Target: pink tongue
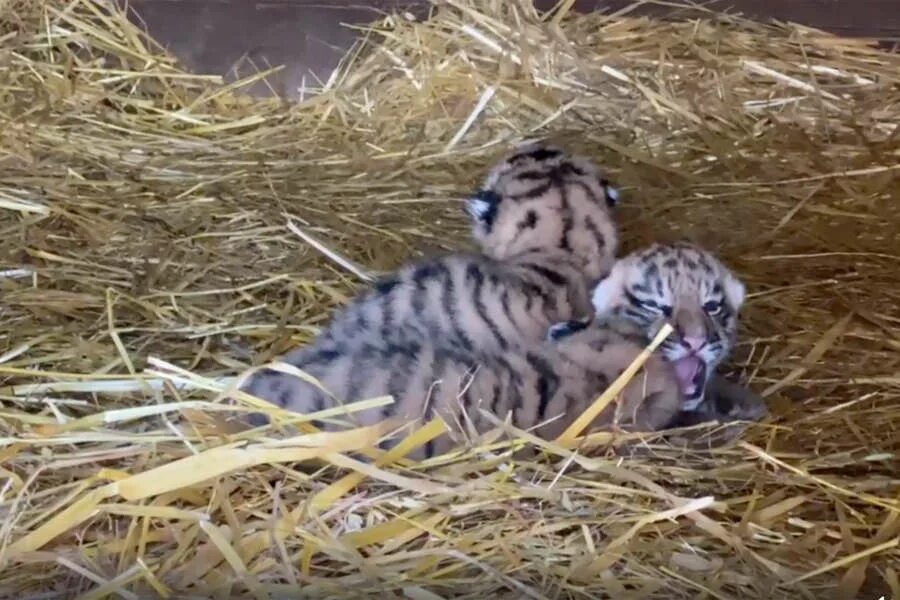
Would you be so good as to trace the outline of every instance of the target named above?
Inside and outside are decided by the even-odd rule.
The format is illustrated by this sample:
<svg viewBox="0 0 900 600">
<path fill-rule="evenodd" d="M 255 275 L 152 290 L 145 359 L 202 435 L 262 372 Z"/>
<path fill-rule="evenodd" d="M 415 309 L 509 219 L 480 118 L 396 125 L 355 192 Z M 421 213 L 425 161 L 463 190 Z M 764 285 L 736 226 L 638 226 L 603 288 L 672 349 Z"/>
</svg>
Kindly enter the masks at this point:
<svg viewBox="0 0 900 600">
<path fill-rule="evenodd" d="M 693 393 L 695 387 L 693 381 L 696 373 L 701 367 L 700 359 L 695 356 L 691 356 L 677 360 L 673 364 L 677 377 L 680 381 L 683 393 L 688 394 Z"/>
</svg>

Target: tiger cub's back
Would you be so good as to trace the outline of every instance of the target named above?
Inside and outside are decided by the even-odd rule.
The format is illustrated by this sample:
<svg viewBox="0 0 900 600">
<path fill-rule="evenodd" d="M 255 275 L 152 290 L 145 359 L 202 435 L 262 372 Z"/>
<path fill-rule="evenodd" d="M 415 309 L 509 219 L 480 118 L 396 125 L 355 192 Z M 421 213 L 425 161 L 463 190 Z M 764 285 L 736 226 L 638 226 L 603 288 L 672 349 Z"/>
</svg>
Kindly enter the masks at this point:
<svg viewBox="0 0 900 600">
<path fill-rule="evenodd" d="M 425 337 L 468 352 L 503 352 L 513 346 L 542 339 L 551 323 L 590 315 L 589 289 L 610 270 L 618 244 L 617 232 L 610 212 L 617 195 L 592 162 L 547 145 L 531 144 L 521 148 L 492 168 L 481 190 L 467 201 L 473 236 L 480 253 L 458 253 L 412 263 L 385 277 L 337 313 L 314 344 L 341 351 L 362 341 L 399 343 Z"/>
</svg>

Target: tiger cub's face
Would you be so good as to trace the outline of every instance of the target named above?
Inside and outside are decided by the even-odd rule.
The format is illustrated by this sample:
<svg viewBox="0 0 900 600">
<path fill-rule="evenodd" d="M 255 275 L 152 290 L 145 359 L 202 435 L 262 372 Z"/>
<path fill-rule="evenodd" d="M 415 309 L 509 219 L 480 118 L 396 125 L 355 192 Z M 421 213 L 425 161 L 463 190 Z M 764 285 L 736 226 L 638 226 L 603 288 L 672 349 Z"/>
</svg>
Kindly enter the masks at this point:
<svg viewBox="0 0 900 600">
<path fill-rule="evenodd" d="M 620 318 L 637 326 L 651 340 L 667 321 L 675 329 L 659 347 L 663 354 L 673 365 L 685 398 L 683 410 L 693 410 L 701 403 L 706 382 L 718 364 L 730 354 L 736 339 L 739 311 L 744 301 L 745 291 L 744 284 L 710 253 L 690 244 L 678 243 L 669 245 L 656 244 L 626 256 L 614 265 L 609 276 L 598 284 L 592 295 L 592 302 L 598 318 Z"/>
<path fill-rule="evenodd" d="M 558 148 L 540 143 L 530 143 L 520 147 L 490 171 L 481 190 L 467 201 L 467 209 L 472 219 L 473 236 L 485 254 L 500 261 L 529 251 L 571 252 L 583 265 L 586 278 L 595 283 L 608 270 L 617 249 L 617 233 L 610 213 L 618 198 L 618 193 L 601 174 L 597 166 L 585 158 L 568 155 Z"/>
</svg>

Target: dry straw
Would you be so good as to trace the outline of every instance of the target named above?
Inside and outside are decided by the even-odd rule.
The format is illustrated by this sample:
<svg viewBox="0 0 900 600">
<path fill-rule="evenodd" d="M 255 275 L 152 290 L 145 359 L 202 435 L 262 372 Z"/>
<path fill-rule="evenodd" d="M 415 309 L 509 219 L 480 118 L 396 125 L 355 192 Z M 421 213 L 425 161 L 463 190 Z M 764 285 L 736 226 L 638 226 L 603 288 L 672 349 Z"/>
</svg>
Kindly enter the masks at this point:
<svg viewBox="0 0 900 600">
<path fill-rule="evenodd" d="M 443 2 L 430 22 L 395 16 L 373 27 L 332 78 L 298 104 L 248 99 L 236 84 L 190 75 L 101 0 L 0 2 L 0 424 L 0 589 L 3 597 L 56 598 L 399 597 L 412 598 L 900 598 L 900 308 L 900 59 L 863 40 L 845 40 L 800 26 L 768 26 L 696 10 L 676 22 L 560 13 L 542 20 L 525 2 Z M 234 427 L 234 412 L 254 409 L 249 398 L 226 402 L 238 374 L 306 340 L 370 273 L 389 269 L 419 253 L 465 246 L 467 237 L 460 199 L 512 143 L 546 135 L 601 162 L 625 191 L 621 217 L 628 248 L 656 239 L 692 238 L 715 250 L 742 275 L 750 291 L 735 370 L 768 398 L 773 417 L 728 446 L 700 452 L 649 437 L 627 458 L 615 433 L 562 443 L 539 440 L 501 420 L 482 445 L 418 464 L 402 455 L 444 431 L 439 420 L 414 431 L 390 425 L 325 434 Z M 370 448 L 386 433 L 406 439 L 388 454 Z M 510 448 L 539 447 L 531 458 L 512 459 Z"/>
</svg>

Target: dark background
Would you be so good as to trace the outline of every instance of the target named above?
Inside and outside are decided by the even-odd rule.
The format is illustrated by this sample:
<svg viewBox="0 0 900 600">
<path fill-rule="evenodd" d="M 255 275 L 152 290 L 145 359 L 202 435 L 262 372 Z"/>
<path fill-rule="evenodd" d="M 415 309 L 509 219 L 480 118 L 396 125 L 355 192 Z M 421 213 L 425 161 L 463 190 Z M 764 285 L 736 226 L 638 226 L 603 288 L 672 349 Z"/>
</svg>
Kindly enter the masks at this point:
<svg viewBox="0 0 900 600">
<path fill-rule="evenodd" d="M 382 11 L 400 8 L 424 15 L 429 3 L 418 0 L 130 0 L 129 4 L 156 39 L 171 50 L 192 70 L 205 73 L 249 75 L 261 67 L 284 65 L 284 70 L 269 79 L 278 94 L 296 97 L 305 77 L 315 86 L 315 77 L 326 79 L 356 35 L 340 23 L 366 23 L 378 18 Z M 900 0 L 716 0 L 705 5 L 754 18 L 796 22 L 843 35 L 876 38 L 893 47 L 900 38 Z M 614 11 L 634 3 L 630 0 L 576 0 L 574 9 Z M 662 6 L 643 5 L 637 13 L 667 13 L 673 9 Z M 541 9 L 552 8 L 556 0 L 536 0 Z M 254 91 L 266 93 L 266 86 L 257 86 Z"/>
</svg>

